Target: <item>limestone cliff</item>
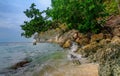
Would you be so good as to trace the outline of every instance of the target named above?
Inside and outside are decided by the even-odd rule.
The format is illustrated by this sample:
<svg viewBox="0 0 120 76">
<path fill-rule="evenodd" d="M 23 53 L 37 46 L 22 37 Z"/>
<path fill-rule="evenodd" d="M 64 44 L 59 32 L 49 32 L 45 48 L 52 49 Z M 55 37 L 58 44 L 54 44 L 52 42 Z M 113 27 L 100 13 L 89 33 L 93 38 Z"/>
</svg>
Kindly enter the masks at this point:
<svg viewBox="0 0 120 76">
<path fill-rule="evenodd" d="M 99 65 L 99 76 L 120 76 L 120 16 L 113 16 L 108 20 L 103 28 L 104 29 L 100 31 L 102 32 L 98 34 L 88 33 L 84 34 L 79 32 L 78 30 L 67 30 L 67 28 L 62 29 L 63 26 L 64 28 L 64 25 L 61 25 L 62 27 L 55 29 L 47 31 L 48 32 L 38 34 L 38 37 L 34 39 L 39 40 L 36 42 L 38 42 L 43 39 L 48 42 L 54 42 L 59 44 L 63 47 L 66 48 L 70 48 L 73 42 L 77 43 L 79 46 L 78 50 L 74 51 L 76 52 L 74 53 L 81 54 L 83 58 L 84 57 L 88 59 L 92 62 L 98 63 Z"/>
</svg>

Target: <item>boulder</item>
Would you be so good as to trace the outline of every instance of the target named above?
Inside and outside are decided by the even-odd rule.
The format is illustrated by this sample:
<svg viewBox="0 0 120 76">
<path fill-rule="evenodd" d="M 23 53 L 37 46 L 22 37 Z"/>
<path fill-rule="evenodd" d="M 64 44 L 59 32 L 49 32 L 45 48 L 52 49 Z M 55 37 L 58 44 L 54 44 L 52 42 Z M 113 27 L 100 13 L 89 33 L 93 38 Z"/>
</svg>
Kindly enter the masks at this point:
<svg viewBox="0 0 120 76">
<path fill-rule="evenodd" d="M 120 27 L 117 27 L 113 29 L 113 35 L 116 36 L 120 36 Z"/>
<path fill-rule="evenodd" d="M 112 37 L 112 35 L 110 34 L 104 34 L 104 38 L 107 39 L 111 39 Z"/>
<path fill-rule="evenodd" d="M 105 25 L 106 26 L 110 27 L 114 27 L 120 24 L 120 15 L 116 15 L 118 16 L 111 16 L 107 21 Z"/>
<path fill-rule="evenodd" d="M 102 33 L 98 33 L 100 34 L 95 34 L 91 36 L 91 41 L 89 42 L 94 42 L 102 40 L 104 38 L 104 34 Z"/>
<path fill-rule="evenodd" d="M 111 42 L 111 39 L 107 38 L 109 39 L 102 39 L 99 43 L 99 45 L 106 45 Z"/>
<path fill-rule="evenodd" d="M 33 45 L 36 45 L 37 43 L 38 42 L 33 42 Z"/>
<path fill-rule="evenodd" d="M 63 45 L 63 48 L 69 48 L 71 45 L 71 40 L 69 39 L 67 40 L 66 41 Z"/>
<path fill-rule="evenodd" d="M 59 44 L 63 44 L 65 42 L 65 38 L 61 36 L 60 38 L 59 36 L 58 42 Z"/>
<path fill-rule="evenodd" d="M 77 51 L 81 54 L 82 54 L 83 57 L 88 57 L 94 54 L 95 52 L 96 54 L 96 52 L 99 47 L 98 43 L 97 42 L 93 42 L 84 46 Z"/>
<path fill-rule="evenodd" d="M 85 45 L 89 43 L 89 39 L 87 37 L 85 38 L 79 38 L 79 37 L 75 40 L 79 45 L 83 46 L 81 45 Z"/>
<path fill-rule="evenodd" d="M 27 64 L 31 62 L 32 61 L 28 59 L 24 59 L 26 60 L 23 60 L 11 66 L 10 69 L 14 69 L 14 70 L 25 66 Z"/>
<path fill-rule="evenodd" d="M 73 38 L 76 39 L 78 38 L 78 32 L 76 32 L 73 34 Z"/>
<path fill-rule="evenodd" d="M 120 37 L 116 36 L 114 36 L 111 41 L 112 44 L 120 44 Z"/>
</svg>

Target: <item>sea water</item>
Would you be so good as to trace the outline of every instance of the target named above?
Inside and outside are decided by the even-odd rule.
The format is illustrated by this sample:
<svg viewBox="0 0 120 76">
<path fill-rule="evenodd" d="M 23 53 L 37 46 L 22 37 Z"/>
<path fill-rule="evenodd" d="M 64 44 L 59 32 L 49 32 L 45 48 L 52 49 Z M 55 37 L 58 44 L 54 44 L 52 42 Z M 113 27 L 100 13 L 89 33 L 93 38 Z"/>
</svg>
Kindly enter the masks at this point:
<svg viewBox="0 0 120 76">
<path fill-rule="evenodd" d="M 46 61 L 49 60 L 52 54 L 58 51 L 62 51 L 63 50 L 59 45 L 50 43 L 39 43 L 36 45 L 31 44 L 33 43 L 21 43 L 15 42 L 17 43 L 12 43 L 8 42 L 10 43 L 0 43 L 0 72 L 0 76 L 13 76 L 16 74 L 7 74 L 1 73 L 1 70 L 3 73 L 5 69 L 25 59 L 25 58 L 29 58 L 33 60 L 32 61 L 29 65 L 28 67 L 17 70 L 17 72 L 21 71 L 22 72 L 15 75 L 18 76 L 26 76 L 24 75 L 18 75 L 21 74 L 24 70 L 24 72 L 31 68 L 31 67 L 35 67 L 36 65 L 40 65 Z M 55 56 L 56 58 L 56 55 L 52 55 Z M 6 71 L 5 73 L 7 73 Z"/>
</svg>

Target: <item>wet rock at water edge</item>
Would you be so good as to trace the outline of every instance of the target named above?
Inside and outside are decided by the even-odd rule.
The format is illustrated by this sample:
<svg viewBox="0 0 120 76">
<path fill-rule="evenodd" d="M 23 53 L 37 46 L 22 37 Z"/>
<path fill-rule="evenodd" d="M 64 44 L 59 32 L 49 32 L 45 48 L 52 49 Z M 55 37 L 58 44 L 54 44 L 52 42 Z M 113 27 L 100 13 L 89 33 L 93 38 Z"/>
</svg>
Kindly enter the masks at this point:
<svg viewBox="0 0 120 76">
<path fill-rule="evenodd" d="M 33 60 L 30 59 L 26 59 L 24 60 L 23 60 L 11 66 L 9 69 L 11 69 L 15 70 L 19 68 L 24 67 Z"/>
<path fill-rule="evenodd" d="M 63 48 L 69 48 L 71 45 L 71 40 L 68 39 L 63 45 Z"/>
</svg>

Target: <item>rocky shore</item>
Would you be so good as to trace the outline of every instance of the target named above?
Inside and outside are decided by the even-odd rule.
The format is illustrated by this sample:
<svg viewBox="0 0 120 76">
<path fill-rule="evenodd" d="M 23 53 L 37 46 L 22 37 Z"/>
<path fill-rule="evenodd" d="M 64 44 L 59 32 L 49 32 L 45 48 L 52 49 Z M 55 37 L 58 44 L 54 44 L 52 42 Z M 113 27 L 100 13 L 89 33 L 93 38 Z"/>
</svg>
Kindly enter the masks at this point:
<svg viewBox="0 0 120 76">
<path fill-rule="evenodd" d="M 98 71 L 99 76 L 120 76 L 120 16 L 111 16 L 106 23 L 101 31 L 101 33 L 95 34 L 91 33 L 87 33 L 85 34 L 81 33 L 77 30 L 68 30 L 66 26 L 65 28 L 65 24 L 60 25 L 60 27 L 56 29 L 50 30 L 43 33 L 38 34 L 34 37 L 36 41 L 37 42 L 44 41 L 48 42 L 52 42 L 60 44 L 63 48 L 68 48 L 68 49 L 72 48 L 72 50 L 70 50 L 69 54 L 68 54 L 70 58 L 71 58 L 73 62 L 78 63 L 82 65 L 91 63 L 95 63 L 100 66 L 95 70 L 99 70 Z M 87 58 L 87 61 L 85 63 L 81 64 L 84 60 L 86 60 Z M 78 46 L 76 47 L 75 45 L 74 47 L 74 43 Z M 83 76 L 87 76 L 85 75 L 80 75 Z M 94 76 L 98 76 L 98 75 L 94 75 Z M 75 76 L 77 76 L 76 74 Z M 87 69 L 87 66 L 86 67 Z"/>
</svg>

